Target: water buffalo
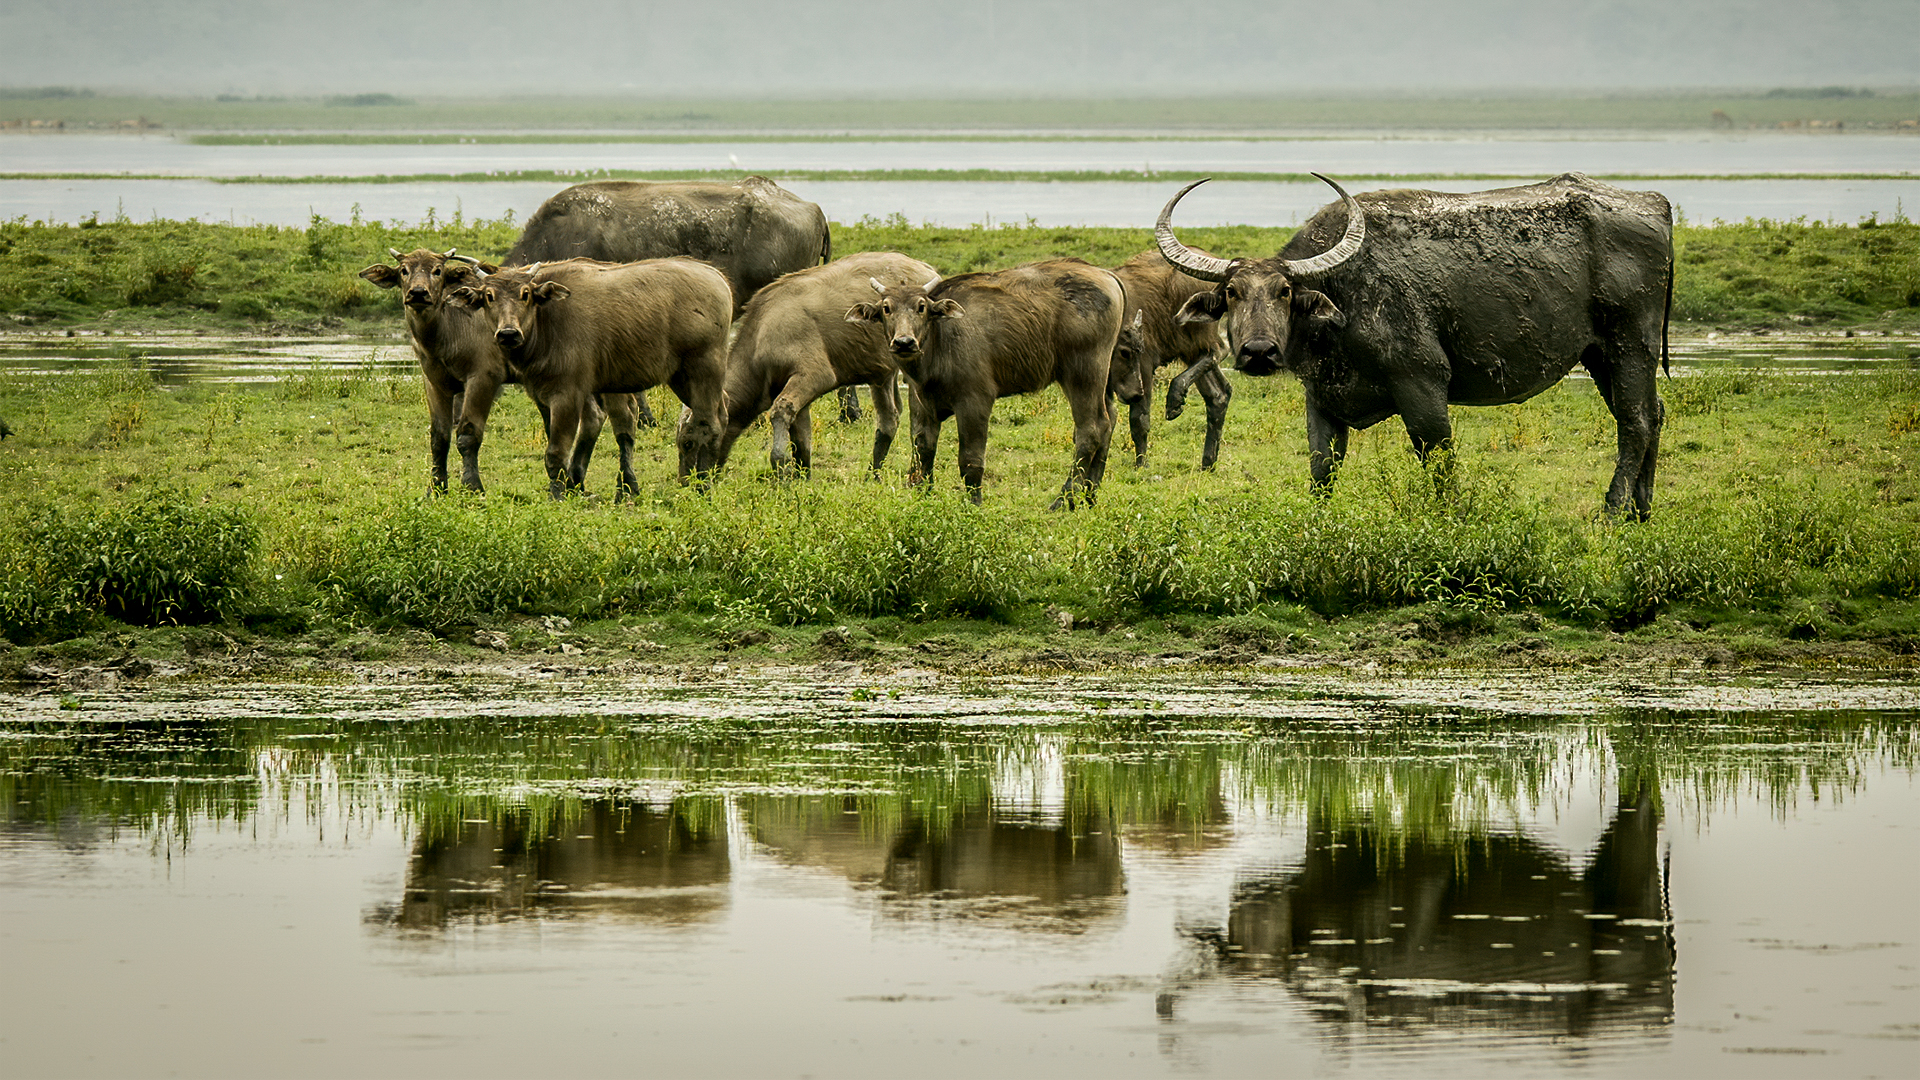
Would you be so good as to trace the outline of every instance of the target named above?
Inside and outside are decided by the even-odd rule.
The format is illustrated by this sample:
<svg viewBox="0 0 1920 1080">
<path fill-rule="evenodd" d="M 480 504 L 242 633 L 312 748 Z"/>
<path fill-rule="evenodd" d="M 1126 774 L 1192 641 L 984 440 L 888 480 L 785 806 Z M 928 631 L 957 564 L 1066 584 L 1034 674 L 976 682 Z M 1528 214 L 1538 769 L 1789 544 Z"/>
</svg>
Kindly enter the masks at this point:
<svg viewBox="0 0 1920 1080">
<path fill-rule="evenodd" d="M 927 264 L 899 254 L 874 252 L 851 255 L 834 262 L 788 274 L 755 295 L 742 318 L 729 355 L 726 394 L 729 415 L 718 457 L 724 464 L 736 439 L 758 416 L 769 412 L 772 429 L 771 461 L 776 470 L 787 466 L 790 456 L 802 470 L 811 468 L 811 403 L 836 387 L 871 386 L 877 420 L 870 468 L 877 474 L 896 434 L 900 409 L 897 385 L 899 374 L 878 323 L 847 321 L 845 312 L 887 286 L 906 286 L 937 278 L 939 273 Z"/>
<path fill-rule="evenodd" d="M 948 417 L 958 417 L 960 471 L 972 501 L 980 503 L 988 423 L 995 400 L 1038 391 L 1058 382 L 1066 394 L 1074 420 L 1074 464 L 1055 506 L 1072 507 L 1081 492 L 1090 504 L 1105 469 L 1113 419 L 1106 403 L 1110 385 L 1125 399 L 1141 394 L 1135 369 L 1113 363 L 1127 301 L 1123 286 L 1111 272 L 1075 259 L 1055 259 L 999 271 L 968 273 L 919 285 L 887 286 L 876 301 L 852 306 L 846 319 L 881 323 L 893 356 L 910 383 L 916 484 L 930 481 L 940 427 Z"/>
<path fill-rule="evenodd" d="M 1194 294 L 1207 291 L 1209 286 L 1178 270 L 1156 250 L 1138 254 L 1113 270 L 1126 289 L 1129 307 L 1136 312 L 1139 325 L 1136 354 L 1143 395 L 1129 406 L 1129 422 L 1138 467 L 1146 464 L 1150 428 L 1151 394 L 1157 368 L 1176 361 L 1191 367 L 1209 360 L 1221 349 L 1217 324 L 1177 320 L 1176 315 Z M 1207 408 L 1207 426 L 1200 468 L 1212 469 L 1217 461 L 1223 425 L 1232 389 L 1216 364 L 1208 364 L 1197 381 Z M 1177 400 L 1171 390 L 1167 401 L 1167 419 L 1176 419 L 1184 406 L 1184 386 Z"/>
<path fill-rule="evenodd" d="M 731 294 L 725 277 L 709 264 L 685 257 L 617 264 L 580 260 L 503 269 L 475 286 L 449 294 L 454 301 L 486 313 L 510 368 L 550 413 L 546 466 L 553 498 L 561 498 L 584 478 L 565 469 L 568 451 L 591 413 L 594 394 L 638 393 L 664 382 L 689 410 L 678 435 L 680 481 L 714 469 L 725 413 L 723 399 Z M 620 443 L 620 495 L 639 492 L 632 468 L 632 434 L 616 430 Z"/>
<path fill-rule="evenodd" d="M 1605 506 L 1617 515 L 1630 498 L 1636 518 L 1648 517 L 1664 409 L 1654 382 L 1665 360 L 1673 275 L 1670 205 L 1658 193 L 1622 191 L 1575 173 L 1534 185 L 1463 194 L 1415 190 L 1377 191 L 1353 198 L 1328 179 L 1342 200 L 1317 212 L 1275 257 L 1227 260 L 1201 255 L 1178 242 L 1169 223 L 1175 204 L 1201 180 L 1177 192 L 1162 211 L 1155 231 L 1161 252 L 1182 271 L 1218 286 L 1187 301 L 1180 318 L 1225 322 L 1236 368 L 1255 376 L 1290 370 L 1304 382 L 1313 485 L 1324 491 L 1345 451 L 1348 433 L 1399 413 L 1421 459 L 1451 444 L 1448 404 L 1491 405 L 1523 401 L 1554 385 L 1578 363 L 1587 369 L 1616 421 L 1619 453 Z"/>
<path fill-rule="evenodd" d="M 455 248 L 442 253 L 420 248 L 406 255 L 389 248 L 396 265 L 375 264 L 360 271 L 359 276 L 384 289 L 399 289 L 409 340 L 421 368 L 429 408 L 432 491 L 444 493 L 448 482 L 448 447 L 457 445 L 462 460 L 462 486 L 477 493 L 484 490 L 477 463 L 490 413 L 503 385 L 518 382 L 494 338 L 492 323 L 463 305 L 446 303 L 453 290 L 476 285 L 495 267 L 457 254 Z M 597 399 L 586 421 L 589 433 L 577 442 L 571 471 L 583 476 L 604 416 Z M 632 395 L 617 395 L 603 403 L 614 416 L 616 429 L 631 430 Z"/>
<path fill-rule="evenodd" d="M 751 296 L 784 274 L 831 260 L 831 240 L 826 217 L 818 205 L 800 199 L 764 177 L 750 176 L 736 182 L 598 181 L 571 186 L 545 201 L 530 217 L 502 265 L 517 266 L 578 257 L 620 263 L 685 255 L 713 263 L 725 275 L 732 289 L 731 318 L 737 320 Z"/>
</svg>

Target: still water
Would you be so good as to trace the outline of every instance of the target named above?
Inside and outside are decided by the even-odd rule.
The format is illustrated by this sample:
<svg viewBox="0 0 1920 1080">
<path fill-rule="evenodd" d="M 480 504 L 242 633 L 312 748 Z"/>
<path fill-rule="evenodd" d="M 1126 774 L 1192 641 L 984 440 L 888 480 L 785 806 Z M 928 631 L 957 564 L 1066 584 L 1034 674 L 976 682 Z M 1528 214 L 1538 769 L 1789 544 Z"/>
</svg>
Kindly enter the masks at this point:
<svg viewBox="0 0 1920 1080">
<path fill-rule="evenodd" d="M 417 361 L 401 333 L 396 309 L 393 333 L 379 339 L 355 336 L 290 336 L 264 337 L 173 332 L 144 333 L 83 331 L 0 331 L 0 376 L 28 376 L 80 374 L 133 363 L 148 369 L 158 384 L 169 387 L 198 383 L 267 384 L 308 375 L 348 375 L 406 376 L 417 372 Z M 1752 369 L 1796 375 L 1860 374 L 1920 364 L 1920 340 L 1911 334 L 1861 330 L 1853 332 L 1821 332 L 1676 336 L 1671 343 L 1671 375 L 1681 378 L 1726 369 Z M 1569 377 L 1580 381 L 1587 376 L 1578 368 Z"/>
<path fill-rule="evenodd" d="M 0 180 L 0 217 L 68 223 L 90 219 L 181 220 L 306 227 L 314 214 L 331 221 L 370 220 L 411 223 L 452 218 L 497 220 L 509 213 L 522 222 L 563 183 L 486 182 L 223 184 L 202 180 L 35 180 Z M 1152 227 L 1161 207 L 1182 185 L 1172 182 L 1070 182 L 820 181 L 792 179 L 781 183 L 801 197 L 821 205 L 831 221 L 846 223 L 903 216 L 909 224 L 951 227 L 1031 223 L 1051 227 Z M 1920 179 L 1910 180 L 1659 180 L 1625 185 L 1662 191 L 1687 223 L 1739 222 L 1755 218 L 1852 224 L 1871 215 L 1887 221 L 1920 208 Z M 1177 222 L 1183 226 L 1242 225 L 1281 227 L 1296 226 L 1333 198 L 1325 185 L 1217 180 L 1182 203 Z M 1520 181 L 1421 180 L 1416 186 L 1444 191 L 1473 191 Z M 1403 182 L 1343 182 L 1351 193 L 1408 185 Z"/>
<path fill-rule="evenodd" d="M 1814 1075 L 1909 1075 L 1920 1038 L 1920 949 L 1909 902 L 1920 884 L 1920 695 L 1910 679 L 1669 686 L 1621 677 L 1340 682 L 1299 676 L 962 681 L 914 671 L 870 675 L 844 667 L 705 680 L 418 676 L 367 685 L 164 688 L 134 693 L 0 694 L 0 1052 L 11 1075 L 669 1074 L 680 1075 Z"/>
<path fill-rule="evenodd" d="M 549 170 L 749 169 L 777 174 L 784 170 L 899 169 L 1085 170 L 1139 172 L 1142 182 L 989 182 L 791 181 L 787 185 L 842 223 L 901 214 L 911 222 L 953 226 L 1033 220 L 1041 225 L 1147 227 L 1178 185 L 1145 177 L 1166 169 L 1371 175 L 1471 173 L 1545 177 L 1568 171 L 1675 176 L 1637 184 L 1663 191 L 1690 221 L 1802 218 L 1849 223 L 1873 214 L 1887 220 L 1920 205 L 1920 177 L 1912 175 L 1920 140 L 1905 136 L 1744 134 L 1655 137 L 1532 138 L 1468 135 L 1407 139 L 1112 141 L 292 146 L 200 146 L 157 136 L 0 136 L 0 173 L 132 173 L 165 179 L 0 180 L 0 217 L 72 222 L 96 215 L 305 226 L 314 213 L 339 222 L 353 217 L 414 222 L 428 215 L 524 219 L 560 186 L 552 182 L 483 182 L 222 184 L 202 177 L 350 177 Z M 1322 185 L 1222 181 L 1183 204 L 1183 223 L 1293 226 L 1329 200 Z M 1756 176 L 1769 173 L 1907 173 L 1904 179 L 1767 180 L 1695 178 Z M 1503 181 L 1438 179 L 1419 185 L 1452 192 L 1499 186 Z M 1348 186 L 1356 191 L 1404 184 L 1361 181 Z"/>
</svg>

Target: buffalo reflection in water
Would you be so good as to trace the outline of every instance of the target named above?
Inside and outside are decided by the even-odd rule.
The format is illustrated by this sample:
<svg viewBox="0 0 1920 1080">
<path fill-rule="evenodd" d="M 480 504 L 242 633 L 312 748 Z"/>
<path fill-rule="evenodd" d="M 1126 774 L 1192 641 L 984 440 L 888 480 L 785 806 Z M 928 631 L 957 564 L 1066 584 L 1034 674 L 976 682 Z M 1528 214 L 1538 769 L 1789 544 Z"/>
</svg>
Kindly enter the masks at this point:
<svg viewBox="0 0 1920 1080">
<path fill-rule="evenodd" d="M 1196 953 L 1184 972 L 1170 978 L 1157 1002 L 1162 1017 L 1175 1017 L 1181 998 L 1202 984 L 1218 978 L 1278 978 L 1329 1022 L 1411 1028 L 1430 1025 L 1578 1036 L 1605 1029 L 1662 1027 L 1672 1021 L 1675 956 L 1658 810 L 1651 785 L 1623 785 L 1619 806 L 1584 869 L 1565 852 L 1520 833 L 1425 835 L 1311 813 L 1305 862 L 1296 871 L 1245 881 L 1235 889 L 1226 928 L 1189 931 Z"/>
<path fill-rule="evenodd" d="M 917 812 L 885 820 L 855 799 L 763 798 L 742 805 L 757 843 L 785 864 L 828 869 L 856 883 L 878 889 L 884 900 L 883 915 L 904 921 L 964 918 L 1034 930 L 1079 934 L 1120 914 L 1112 901 L 1126 892 L 1120 845 L 1109 815 L 1087 807 L 1059 816 L 997 810 L 988 799 L 942 810 L 935 816 Z"/>
<path fill-rule="evenodd" d="M 421 825 L 410 859 L 402 901 L 375 912 L 375 919 L 410 929 L 436 928 L 458 918 L 483 921 L 533 916 L 606 915 L 672 923 L 708 919 L 727 908 L 730 866 L 724 821 L 717 805 L 655 804 L 601 799 L 537 824 L 531 812 L 520 808 L 483 819 Z"/>
</svg>

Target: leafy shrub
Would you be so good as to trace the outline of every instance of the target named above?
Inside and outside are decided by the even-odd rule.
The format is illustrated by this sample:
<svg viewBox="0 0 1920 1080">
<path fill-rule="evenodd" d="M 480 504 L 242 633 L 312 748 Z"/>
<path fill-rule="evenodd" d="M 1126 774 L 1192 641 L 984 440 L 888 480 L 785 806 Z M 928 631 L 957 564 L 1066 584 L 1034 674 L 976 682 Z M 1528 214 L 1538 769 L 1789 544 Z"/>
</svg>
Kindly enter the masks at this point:
<svg viewBox="0 0 1920 1080">
<path fill-rule="evenodd" d="M 168 490 L 128 504 L 81 509 L 50 508 L 28 524 L 21 545 L 33 561 L 30 572 L 13 579 L 26 585 L 21 595 L 40 598 L 22 609 L 23 615 L 48 619 L 63 611 L 87 610 L 141 625 L 211 622 L 233 607 L 248 589 L 252 557 L 259 543 L 259 529 L 245 512 L 235 507 L 202 505 L 185 492 Z"/>
<path fill-rule="evenodd" d="M 578 616 L 599 613 L 610 601 L 602 544 L 576 507 L 454 497 L 417 503 L 394 503 L 378 508 L 318 544 L 312 579 L 333 606 L 341 610 L 432 626 L 457 625 L 491 615 L 514 613 L 568 613 Z"/>
</svg>

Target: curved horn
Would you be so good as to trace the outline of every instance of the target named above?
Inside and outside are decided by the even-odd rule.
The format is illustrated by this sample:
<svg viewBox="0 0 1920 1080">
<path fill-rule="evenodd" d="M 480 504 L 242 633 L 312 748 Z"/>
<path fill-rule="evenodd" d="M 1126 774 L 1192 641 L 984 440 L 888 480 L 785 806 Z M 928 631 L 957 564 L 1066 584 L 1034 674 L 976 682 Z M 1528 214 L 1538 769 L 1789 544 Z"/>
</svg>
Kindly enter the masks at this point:
<svg viewBox="0 0 1920 1080">
<path fill-rule="evenodd" d="M 930 292 L 942 279 L 938 274 L 934 278 L 930 279 L 922 286 L 922 290 Z"/>
<path fill-rule="evenodd" d="M 457 251 L 457 248 L 449 248 L 442 256 L 443 259 L 450 259 L 454 257 Z"/>
<path fill-rule="evenodd" d="M 453 261 L 461 262 L 478 268 L 482 264 L 477 258 L 470 256 L 456 255 L 450 250 L 446 257 Z"/>
<path fill-rule="evenodd" d="M 390 256 L 398 263 L 403 257 L 402 253 L 395 248 L 389 247 Z"/>
<path fill-rule="evenodd" d="M 1292 277 L 1311 277 L 1326 273 L 1347 260 L 1359 251 L 1364 241 L 1366 232 L 1364 215 L 1358 204 L 1339 184 L 1320 174 L 1312 173 L 1316 177 L 1331 186 L 1341 197 L 1347 211 L 1347 222 L 1345 234 L 1335 246 L 1322 254 L 1301 260 L 1282 260 L 1285 269 Z"/>
<path fill-rule="evenodd" d="M 1156 241 L 1160 251 L 1167 261 L 1186 274 L 1206 281 L 1220 282 L 1225 280 L 1231 268 L 1230 261 L 1200 254 L 1183 245 L 1174 235 L 1171 224 L 1171 216 L 1175 206 L 1186 194 L 1211 178 L 1204 178 L 1189 184 L 1173 196 L 1162 210 L 1155 228 Z"/>
<path fill-rule="evenodd" d="M 884 295 L 887 287 L 875 277 L 870 276 L 869 281 L 871 286 L 875 292 Z"/>
</svg>

